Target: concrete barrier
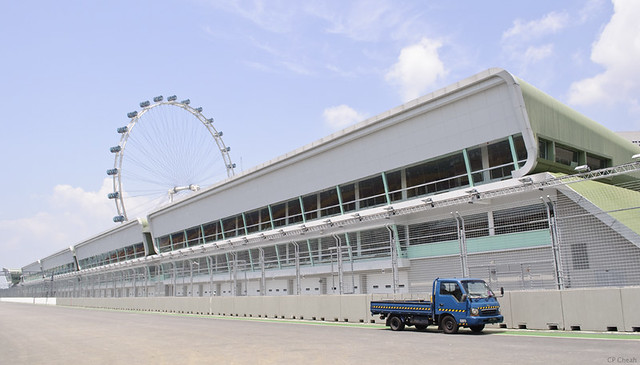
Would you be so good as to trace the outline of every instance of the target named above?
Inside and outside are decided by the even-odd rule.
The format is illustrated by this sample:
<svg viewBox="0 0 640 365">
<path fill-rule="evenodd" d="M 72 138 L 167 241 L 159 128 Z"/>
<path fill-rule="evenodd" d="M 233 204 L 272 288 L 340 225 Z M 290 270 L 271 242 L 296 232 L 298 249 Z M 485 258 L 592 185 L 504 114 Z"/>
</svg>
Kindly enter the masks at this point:
<svg viewBox="0 0 640 365">
<path fill-rule="evenodd" d="M 314 320 L 360 323 L 385 323 L 376 316 L 372 316 L 369 311 L 370 302 L 374 300 L 397 299 L 423 299 L 426 295 L 410 294 L 370 294 L 366 295 L 271 296 L 217 297 L 139 297 L 117 298 L 0 298 L 0 301 L 36 304 L 46 304 L 116 309 L 233 316 Z M 640 298 L 640 287 L 580 289 L 535 291 L 517 291 L 505 293 L 504 297 L 499 298 L 502 313 L 505 318 L 504 326 L 511 328 L 607 331 L 640 331 L 640 313 L 637 309 Z"/>
<path fill-rule="evenodd" d="M 565 329 L 562 300 L 560 291 L 528 291 L 526 292 L 516 292 L 506 293 L 505 298 L 498 298 L 501 305 L 501 311 L 505 319 L 506 324 L 512 328 L 531 329 Z"/>
<path fill-rule="evenodd" d="M 640 332 L 640 312 L 638 309 L 638 303 L 640 303 L 640 288 L 623 288 L 619 290 L 621 295 L 622 310 L 624 321 L 624 331 Z"/>
<path fill-rule="evenodd" d="M 53 305 L 57 305 L 57 298 L 34 298 L 30 297 L 28 298 L 22 297 L 12 298 L 8 298 L 2 297 L 4 298 L 0 298 L 0 302 L 8 302 L 19 303 L 30 304 Z"/>
<path fill-rule="evenodd" d="M 589 289 L 565 290 L 561 292 L 562 297 L 563 311 L 565 322 L 565 329 L 603 331 L 607 330 L 614 331 L 623 330 L 625 326 L 622 309 L 621 292 L 619 288 L 611 289 Z"/>
</svg>

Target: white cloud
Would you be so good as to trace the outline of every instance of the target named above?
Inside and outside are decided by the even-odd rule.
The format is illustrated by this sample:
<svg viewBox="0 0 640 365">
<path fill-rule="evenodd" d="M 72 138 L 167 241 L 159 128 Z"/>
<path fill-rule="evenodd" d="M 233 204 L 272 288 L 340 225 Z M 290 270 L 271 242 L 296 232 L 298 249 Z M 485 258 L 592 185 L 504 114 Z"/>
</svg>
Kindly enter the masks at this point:
<svg viewBox="0 0 640 365">
<path fill-rule="evenodd" d="M 546 58 L 552 55 L 553 51 L 553 44 L 546 44 L 541 46 L 535 47 L 537 46 L 532 46 L 528 47 L 524 54 L 524 58 L 529 62 L 536 62 Z"/>
<path fill-rule="evenodd" d="M 526 74 L 528 67 L 531 65 L 553 56 L 554 50 L 554 43 L 546 41 L 549 36 L 554 35 L 570 25 L 572 21 L 570 15 L 566 12 L 558 12 L 552 11 L 537 19 L 526 21 L 519 19 L 514 20 L 512 27 L 502 33 L 502 44 L 503 50 L 509 59 L 519 68 L 517 71 L 522 74 Z"/>
<path fill-rule="evenodd" d="M 431 88 L 441 79 L 445 77 L 447 73 L 438 53 L 438 49 L 442 46 L 441 41 L 423 38 L 420 42 L 406 47 L 401 50 L 398 60 L 391 68 L 389 72 L 385 75 L 385 79 L 390 83 L 398 87 L 404 101 L 408 101 L 415 98 L 419 97 Z"/>
<path fill-rule="evenodd" d="M 407 17 L 403 15 L 403 9 L 397 5 L 399 4 L 383 0 L 372 1 L 368 0 L 366 1 L 344 2 L 345 8 L 328 8 L 325 3 L 319 2 L 308 6 L 305 11 L 330 23 L 326 30 L 329 33 L 343 35 L 355 41 L 377 41 L 383 36 L 388 34 L 389 29 L 394 29 L 399 25 L 403 24 L 408 21 Z"/>
<path fill-rule="evenodd" d="M 569 93 L 569 102 L 575 105 L 606 104 L 611 105 L 619 103 L 625 103 L 632 108 L 639 103 L 636 96 L 640 91 L 640 39 L 640 2 L 633 0 L 614 0 L 614 12 L 610 20 L 592 47 L 591 58 L 593 62 L 602 66 L 604 71 L 592 77 L 575 82 L 571 85 Z"/>
<path fill-rule="evenodd" d="M 112 179 L 106 178 L 99 192 L 91 192 L 67 185 L 59 185 L 55 186 L 51 195 L 42 199 L 43 210 L 30 217 L 0 221 L 0 234 L 3 238 L 0 242 L 0 250 L 3 254 L 1 265 L 13 268 L 19 268 L 70 246 L 114 226 L 112 220 L 115 210 L 114 202 L 107 199 L 107 194 L 112 191 Z"/>
<path fill-rule="evenodd" d="M 352 124 L 359 122 L 366 118 L 365 114 L 358 112 L 352 108 L 344 104 L 342 105 L 326 108 L 323 113 L 325 123 L 330 129 L 335 130 L 339 130 L 344 128 Z"/>
<path fill-rule="evenodd" d="M 221 8 L 231 13 L 241 16 L 261 28 L 270 32 L 281 33 L 289 32 L 296 18 L 297 7 L 293 4 L 287 2 L 277 1 L 251 0 L 225 0 L 223 1 L 218 0 L 214 1 L 210 1 L 210 5 Z"/>
<path fill-rule="evenodd" d="M 569 15 L 565 12 L 550 12 L 539 19 L 526 22 L 520 19 L 516 19 L 513 23 L 513 26 L 503 33 L 502 37 L 503 41 L 511 39 L 517 39 L 517 41 L 529 40 L 539 38 L 546 35 L 556 33 L 568 25 L 569 19 Z"/>
<path fill-rule="evenodd" d="M 579 12 L 579 23 L 583 23 L 597 16 L 601 12 L 602 12 L 606 2 L 605 0 L 589 0 Z"/>
</svg>

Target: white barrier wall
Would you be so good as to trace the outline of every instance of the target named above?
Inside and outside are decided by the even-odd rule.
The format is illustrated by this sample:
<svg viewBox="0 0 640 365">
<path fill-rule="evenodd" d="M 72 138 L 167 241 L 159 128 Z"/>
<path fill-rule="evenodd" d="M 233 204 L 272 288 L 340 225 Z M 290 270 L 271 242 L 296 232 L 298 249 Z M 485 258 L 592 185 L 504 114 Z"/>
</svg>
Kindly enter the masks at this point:
<svg viewBox="0 0 640 365">
<path fill-rule="evenodd" d="M 181 313 L 247 317 L 278 318 L 361 323 L 384 323 L 376 316 L 370 316 L 369 307 L 371 300 L 397 299 L 427 299 L 419 294 L 398 294 L 394 295 L 372 294 L 371 295 L 265 296 L 225 297 L 193 297 L 105 298 L 58 298 L 57 305 Z M 640 313 L 637 309 L 640 302 L 640 287 L 632 288 L 614 288 L 509 292 L 499 299 L 505 320 L 504 326 L 511 328 L 607 331 L 640 331 Z"/>
<path fill-rule="evenodd" d="M 33 304 L 54 305 L 58 304 L 56 298 L 28 298 L 22 297 L 20 298 L 0 298 L 0 302 L 7 302 L 20 303 Z"/>
</svg>

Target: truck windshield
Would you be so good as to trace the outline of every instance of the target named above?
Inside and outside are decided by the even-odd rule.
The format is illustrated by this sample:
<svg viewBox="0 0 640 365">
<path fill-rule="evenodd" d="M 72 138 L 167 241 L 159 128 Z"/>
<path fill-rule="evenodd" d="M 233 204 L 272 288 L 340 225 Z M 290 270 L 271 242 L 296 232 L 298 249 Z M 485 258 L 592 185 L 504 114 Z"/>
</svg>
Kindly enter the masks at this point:
<svg viewBox="0 0 640 365">
<path fill-rule="evenodd" d="M 493 292 L 485 282 L 481 280 L 469 280 L 467 281 L 462 281 L 464 289 L 470 298 L 486 298 L 495 296 Z"/>
</svg>

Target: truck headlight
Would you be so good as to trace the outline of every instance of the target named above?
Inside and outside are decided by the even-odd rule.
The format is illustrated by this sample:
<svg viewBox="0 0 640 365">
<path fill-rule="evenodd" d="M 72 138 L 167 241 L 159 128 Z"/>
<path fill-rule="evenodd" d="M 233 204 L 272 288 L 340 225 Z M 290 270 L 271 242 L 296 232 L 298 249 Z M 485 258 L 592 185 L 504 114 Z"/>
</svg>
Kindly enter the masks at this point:
<svg viewBox="0 0 640 365">
<path fill-rule="evenodd" d="M 479 309 L 477 308 L 471 308 L 470 312 L 471 314 L 471 316 L 478 316 L 479 314 Z"/>
</svg>

